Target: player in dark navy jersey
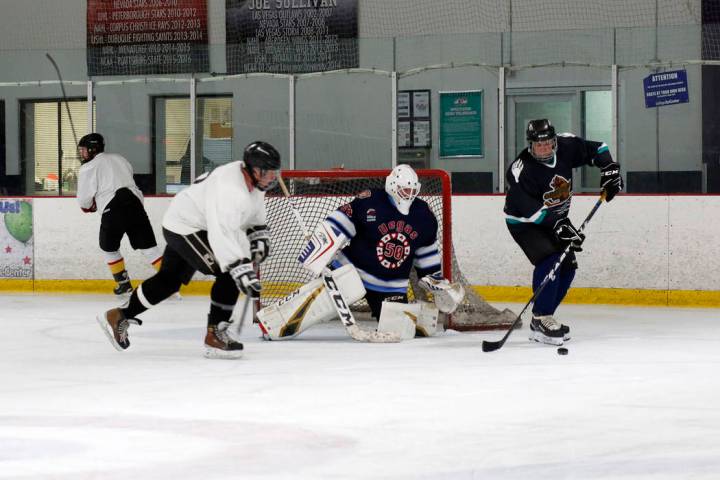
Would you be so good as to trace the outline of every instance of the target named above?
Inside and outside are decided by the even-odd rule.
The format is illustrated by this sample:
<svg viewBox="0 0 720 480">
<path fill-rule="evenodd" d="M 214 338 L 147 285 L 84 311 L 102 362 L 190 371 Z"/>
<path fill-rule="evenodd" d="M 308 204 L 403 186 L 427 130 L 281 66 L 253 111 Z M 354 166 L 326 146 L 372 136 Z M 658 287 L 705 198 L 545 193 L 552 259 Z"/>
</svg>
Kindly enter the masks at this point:
<svg viewBox="0 0 720 480">
<path fill-rule="evenodd" d="M 567 246 L 571 249 L 553 280 L 549 282 L 534 302 L 531 326 L 531 340 L 558 345 L 570 339 L 569 328 L 557 322 L 553 315 L 569 289 L 575 275 L 577 264 L 574 252 L 580 251 L 585 236 L 575 228 L 568 217 L 572 195 L 572 172 L 574 168 L 589 165 L 601 168 L 601 187 L 605 192 L 607 201 L 611 201 L 623 187 L 619 165 L 613 161 L 606 143 L 585 140 L 570 134 L 558 134 L 547 119 L 529 121 L 526 134 L 528 145 L 511 165 L 507 173 L 508 189 L 504 210 L 507 226 L 513 238 L 534 266 L 533 289 L 537 289 Z"/>
</svg>

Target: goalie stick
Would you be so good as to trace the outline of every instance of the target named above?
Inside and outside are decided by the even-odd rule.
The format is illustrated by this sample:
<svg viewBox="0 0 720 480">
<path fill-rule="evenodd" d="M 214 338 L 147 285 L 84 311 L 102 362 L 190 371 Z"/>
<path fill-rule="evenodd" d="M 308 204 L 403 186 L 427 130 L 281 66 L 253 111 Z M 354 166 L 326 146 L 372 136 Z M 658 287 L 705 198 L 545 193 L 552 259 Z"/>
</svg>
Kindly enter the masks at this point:
<svg viewBox="0 0 720 480">
<path fill-rule="evenodd" d="M 400 336 L 394 333 L 386 332 L 379 332 L 372 330 L 361 329 L 357 324 L 350 308 L 336 284 L 327 266 L 320 275 L 327 291 L 331 298 L 331 302 L 337 313 L 347 332 L 354 340 L 362 342 L 379 343 L 396 343 L 401 341 Z M 278 177 L 279 184 L 284 196 L 301 228 L 306 239 L 310 238 L 310 233 L 305 223 L 286 186 L 282 177 Z"/>
<path fill-rule="evenodd" d="M 571 245 L 568 245 L 562 253 L 560 257 L 551 270 L 545 277 L 537 289 L 521 311 L 513 323 L 503 337 L 498 341 L 488 341 L 484 340 L 482 343 L 482 350 L 485 352 L 490 352 L 498 350 L 503 346 L 512 332 L 520 322 L 522 315 L 531 303 L 533 303 L 537 297 L 554 276 L 556 272 L 570 251 Z M 605 192 L 603 192 L 583 222 L 579 231 L 582 233 L 605 199 Z"/>
</svg>

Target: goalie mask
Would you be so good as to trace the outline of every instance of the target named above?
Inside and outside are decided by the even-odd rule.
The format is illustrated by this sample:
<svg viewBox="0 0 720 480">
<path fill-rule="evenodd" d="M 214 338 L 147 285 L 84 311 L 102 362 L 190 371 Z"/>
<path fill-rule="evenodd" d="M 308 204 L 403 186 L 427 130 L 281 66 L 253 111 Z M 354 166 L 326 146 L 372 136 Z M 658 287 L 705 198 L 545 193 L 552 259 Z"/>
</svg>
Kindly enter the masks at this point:
<svg viewBox="0 0 720 480">
<path fill-rule="evenodd" d="M 531 155 L 538 161 L 544 163 L 551 163 L 557 151 L 557 138 L 555 129 L 547 119 L 540 119 L 529 121 L 526 133 L 526 138 L 528 142 L 528 149 Z"/>
<path fill-rule="evenodd" d="M 103 135 L 97 133 L 91 133 L 82 137 L 78 143 L 78 148 L 84 148 L 88 154 L 84 155 L 83 154 L 81 149 L 80 153 L 83 164 L 93 159 L 98 153 L 102 153 L 105 147 Z"/>
<path fill-rule="evenodd" d="M 277 184 L 280 173 L 281 159 L 280 155 L 274 147 L 267 142 L 257 141 L 248 145 L 244 150 L 243 157 L 244 167 L 250 177 L 254 187 L 262 191 L 272 190 Z"/>
<path fill-rule="evenodd" d="M 416 173 L 409 165 L 397 165 L 386 178 L 385 189 L 395 203 L 395 205 L 402 214 L 408 215 L 412 203 L 419 193 L 421 185 L 419 181 Z"/>
</svg>

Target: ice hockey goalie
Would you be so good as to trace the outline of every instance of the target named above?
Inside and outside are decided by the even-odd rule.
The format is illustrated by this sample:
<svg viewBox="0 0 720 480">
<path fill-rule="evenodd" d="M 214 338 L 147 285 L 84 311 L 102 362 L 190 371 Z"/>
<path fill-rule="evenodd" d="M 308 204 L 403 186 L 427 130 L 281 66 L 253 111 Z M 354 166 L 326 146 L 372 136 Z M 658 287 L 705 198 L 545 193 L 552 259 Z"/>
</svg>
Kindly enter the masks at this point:
<svg viewBox="0 0 720 480">
<path fill-rule="evenodd" d="M 419 336 L 433 336 L 437 330 L 438 312 L 452 313 L 465 298 L 462 286 L 447 281 L 441 273 L 441 258 L 437 243 L 438 222 L 427 203 L 417 197 L 421 186 L 414 170 L 406 165 L 398 165 L 386 178 L 385 189 L 368 190 L 360 193 L 355 199 L 332 212 L 315 230 L 298 259 L 306 268 L 317 276 L 330 265 L 333 277 L 349 305 L 365 296 L 373 318 L 379 320 L 378 331 L 395 332 L 405 339 Z M 294 337 L 313 325 L 333 318 L 337 315 L 320 280 L 316 279 L 297 290 L 283 300 L 258 312 L 258 319 L 267 339 L 285 339 Z M 417 272 L 420 285 L 432 294 L 434 304 L 420 301 L 408 305 L 407 293 L 410 274 L 413 267 Z"/>
</svg>

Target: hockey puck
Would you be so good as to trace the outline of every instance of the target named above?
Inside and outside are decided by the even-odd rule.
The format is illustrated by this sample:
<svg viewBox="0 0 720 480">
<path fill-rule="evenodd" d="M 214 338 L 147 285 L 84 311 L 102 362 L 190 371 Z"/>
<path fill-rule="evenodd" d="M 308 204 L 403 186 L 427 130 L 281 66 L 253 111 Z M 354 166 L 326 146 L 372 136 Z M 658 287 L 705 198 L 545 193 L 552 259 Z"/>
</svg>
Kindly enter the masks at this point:
<svg viewBox="0 0 720 480">
<path fill-rule="evenodd" d="M 557 349 L 557 353 L 560 355 L 567 355 L 568 353 L 568 349 L 563 347 L 561 347 Z"/>
</svg>

